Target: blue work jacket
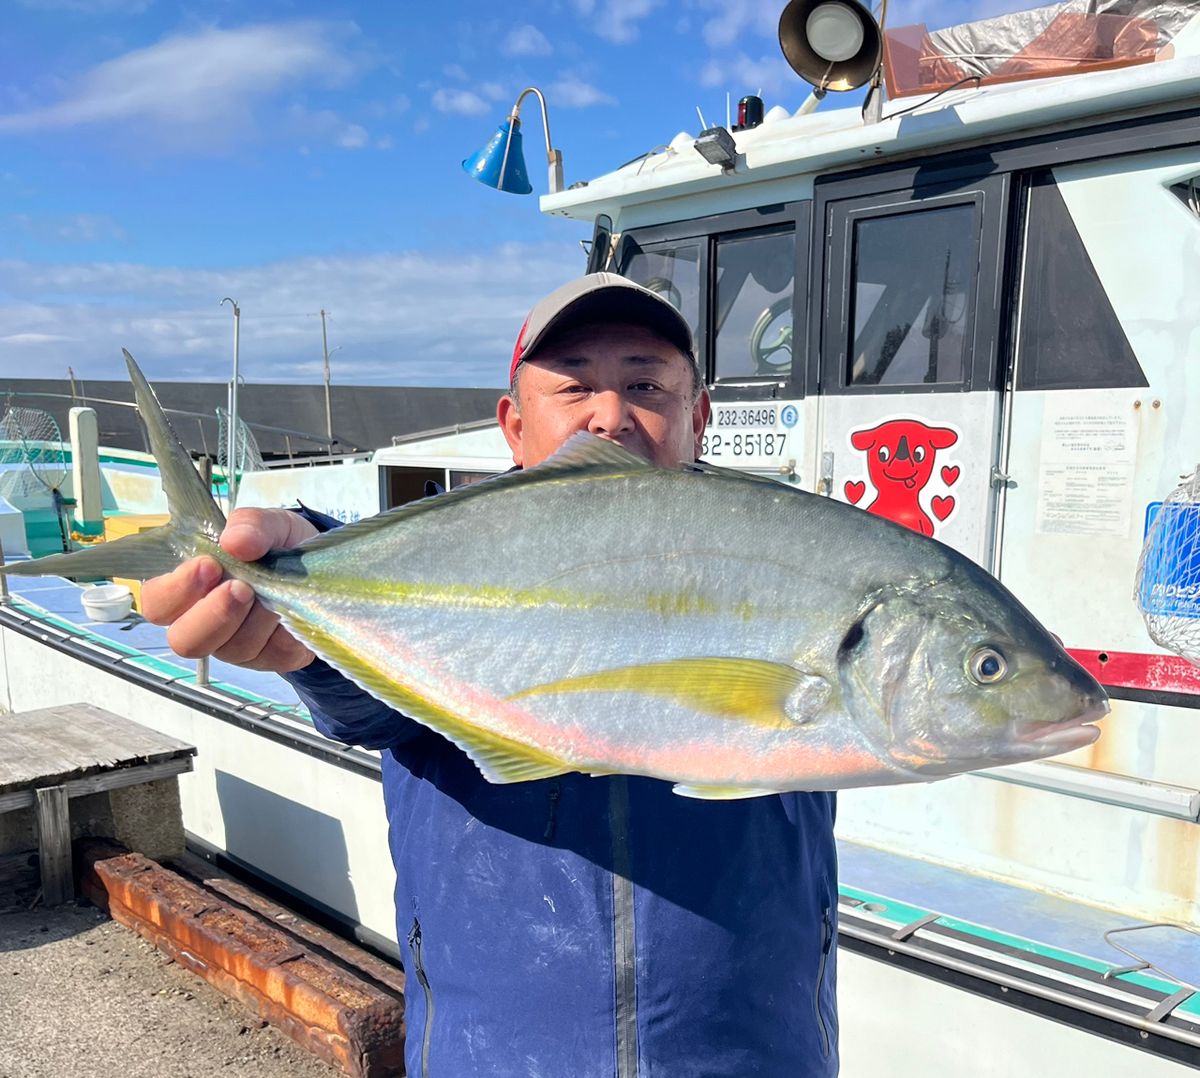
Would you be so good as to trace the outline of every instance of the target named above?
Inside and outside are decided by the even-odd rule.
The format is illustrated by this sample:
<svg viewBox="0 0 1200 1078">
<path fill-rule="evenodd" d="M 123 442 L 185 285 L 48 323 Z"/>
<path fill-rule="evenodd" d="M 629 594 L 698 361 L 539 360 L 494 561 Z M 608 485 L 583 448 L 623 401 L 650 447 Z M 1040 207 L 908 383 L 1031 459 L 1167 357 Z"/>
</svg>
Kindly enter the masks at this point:
<svg viewBox="0 0 1200 1078">
<path fill-rule="evenodd" d="M 406 1068 L 412 1078 L 825 1078 L 838 1074 L 838 1008 L 836 1004 L 836 939 L 838 935 L 838 861 L 833 839 L 834 793 L 782 793 L 733 801 L 704 801 L 676 795 L 664 780 L 620 776 L 595 778 L 576 773 L 525 783 L 491 784 L 455 744 L 381 702 L 319 660 L 287 676 L 325 737 L 382 751 L 383 794 L 396 879 L 396 929 L 406 976 Z M 303 507 L 300 513 L 324 531 L 339 522 Z"/>
<path fill-rule="evenodd" d="M 491 785 L 457 746 L 370 696 L 319 659 L 287 678 L 305 701 L 320 732 L 336 740 L 382 751 L 382 783 L 396 883 L 397 932 L 406 973 L 406 1065 L 410 1076 L 440 1078 L 825 1078 L 838 1072 L 835 984 L 836 870 L 833 793 L 788 793 L 731 801 L 704 801 L 677 796 L 667 782 L 639 777 L 589 777 L 577 773 L 517 784 Z"/>
</svg>

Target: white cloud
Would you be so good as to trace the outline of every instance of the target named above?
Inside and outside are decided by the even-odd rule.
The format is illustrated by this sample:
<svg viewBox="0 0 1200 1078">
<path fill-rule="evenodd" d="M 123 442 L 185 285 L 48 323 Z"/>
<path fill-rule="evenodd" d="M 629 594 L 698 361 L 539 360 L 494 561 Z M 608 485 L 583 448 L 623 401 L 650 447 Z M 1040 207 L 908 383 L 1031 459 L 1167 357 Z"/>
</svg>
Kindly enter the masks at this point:
<svg viewBox="0 0 1200 1078">
<path fill-rule="evenodd" d="M 227 379 L 231 313 L 217 304 L 220 296 L 235 295 L 241 307 L 241 370 L 249 381 L 313 381 L 320 354 L 320 320 L 307 316 L 323 307 L 334 312 L 330 344 L 337 347 L 335 379 L 346 383 L 450 385 L 500 385 L 505 382 L 513 340 L 530 306 L 547 292 L 582 271 L 579 253 L 569 243 L 511 244 L 461 254 L 414 252 L 356 257 L 308 257 L 228 270 L 188 269 L 117 263 L 49 264 L 0 259 L 0 373 L 34 371 L 65 376 L 68 363 L 80 378 L 125 378 L 120 348 L 129 348 L 152 378 Z M 515 267 L 521 272 L 498 272 L 498 267 Z"/>
<path fill-rule="evenodd" d="M 479 91 L 482 95 L 490 100 L 496 101 L 501 100 L 509 96 L 509 93 L 503 84 L 496 82 L 485 82 L 479 86 Z"/>
<path fill-rule="evenodd" d="M 459 89 L 439 88 L 432 94 L 432 102 L 435 108 L 441 112 L 472 116 L 486 113 L 492 110 L 490 105 L 481 97 L 472 91 Z"/>
<path fill-rule="evenodd" d="M 706 43 L 713 48 L 727 47 L 736 43 L 747 30 L 757 35 L 771 38 L 777 35 L 780 12 L 774 5 L 765 4 L 758 0 L 702 0 L 701 7 L 716 14 L 704 23 L 702 34 Z"/>
<path fill-rule="evenodd" d="M 123 240 L 126 234 L 119 224 L 108 216 L 85 213 L 62 214 L 32 214 L 16 213 L 0 219 L 0 232 L 19 232 L 43 241 L 54 241 L 72 243 L 87 243 L 100 241 Z"/>
<path fill-rule="evenodd" d="M 365 128 L 357 124 L 349 124 L 338 135 L 336 141 L 338 146 L 345 149 L 360 149 L 366 147 L 370 141 L 370 136 Z"/>
<path fill-rule="evenodd" d="M 316 140 L 345 149 L 360 149 L 370 144 L 370 134 L 362 125 L 345 120 L 337 112 L 327 109 L 311 111 L 294 104 L 286 111 L 286 129 L 307 140 Z M 310 152 L 309 145 L 302 145 L 299 152 L 306 154 Z"/>
<path fill-rule="evenodd" d="M 639 34 L 638 22 L 646 17 L 656 8 L 660 6 L 663 0 L 602 0 L 599 6 L 595 8 L 592 28 L 600 36 L 616 44 L 625 44 L 636 40 Z"/>
<path fill-rule="evenodd" d="M 615 97 L 580 79 L 574 75 L 569 74 L 561 77 L 547 88 L 547 98 L 551 106 L 580 108 L 598 105 L 612 105 L 617 103 Z"/>
<path fill-rule="evenodd" d="M 701 67 L 699 80 L 702 86 L 729 91 L 735 101 L 744 94 L 755 93 L 761 90 L 769 108 L 772 98 L 799 93 L 805 97 L 811 88 L 790 69 L 779 53 L 770 53 L 754 59 L 742 51 L 733 55 L 710 59 Z"/>
<path fill-rule="evenodd" d="M 176 35 L 105 62 L 80 75 L 58 102 L 0 116 L 0 134 L 117 124 L 140 135 L 148 129 L 180 145 L 195 145 L 198 140 L 227 142 L 233 133 L 248 126 L 255 103 L 305 79 L 332 83 L 349 76 L 355 65 L 336 45 L 350 32 L 347 27 L 315 22 L 296 22 L 225 30 L 210 28 L 193 33 Z"/>
<path fill-rule="evenodd" d="M 502 52 L 510 56 L 542 56 L 550 54 L 552 50 L 551 44 L 544 34 L 536 27 L 529 24 L 516 27 L 510 31 L 501 46 Z"/>
<path fill-rule="evenodd" d="M 33 333 L 19 333 L 0 337 L 0 344 L 19 345 L 30 345 L 60 343 L 74 341 L 76 338 L 59 334 Z"/>
<path fill-rule="evenodd" d="M 458 63 L 443 66 L 443 73 L 448 77 L 460 81 L 468 81 L 468 75 L 465 69 Z"/>
</svg>

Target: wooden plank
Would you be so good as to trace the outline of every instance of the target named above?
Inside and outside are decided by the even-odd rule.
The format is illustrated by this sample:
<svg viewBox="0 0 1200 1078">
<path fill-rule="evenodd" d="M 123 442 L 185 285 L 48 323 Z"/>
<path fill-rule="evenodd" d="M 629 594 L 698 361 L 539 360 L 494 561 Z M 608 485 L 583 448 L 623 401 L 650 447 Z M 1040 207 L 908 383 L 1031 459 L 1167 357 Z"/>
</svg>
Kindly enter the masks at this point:
<svg viewBox="0 0 1200 1078">
<path fill-rule="evenodd" d="M 130 766 L 118 770 L 99 773 L 61 783 L 66 789 L 70 798 L 154 781 L 190 772 L 193 768 L 192 757 L 181 757 L 151 764 Z M 21 808 L 30 807 L 35 803 L 35 791 L 31 788 L 0 793 L 0 814 Z"/>
<path fill-rule="evenodd" d="M 76 703 L 20 713 L 0 716 L 0 794 L 29 786 L 54 785 L 102 771 L 194 755 L 194 747 L 86 703 Z"/>
<path fill-rule="evenodd" d="M 63 786 L 39 788 L 36 792 L 40 867 L 44 905 L 50 906 L 59 905 L 74 897 L 74 881 L 71 856 L 71 838 L 68 794 Z"/>
</svg>

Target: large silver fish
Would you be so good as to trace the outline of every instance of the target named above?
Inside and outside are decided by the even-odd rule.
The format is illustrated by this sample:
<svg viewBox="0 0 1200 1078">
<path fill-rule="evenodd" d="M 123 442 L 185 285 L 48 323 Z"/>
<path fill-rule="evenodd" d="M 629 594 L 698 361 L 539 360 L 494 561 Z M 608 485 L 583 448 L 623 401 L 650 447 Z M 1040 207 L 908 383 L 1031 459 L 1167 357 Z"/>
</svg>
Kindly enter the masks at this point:
<svg viewBox="0 0 1200 1078">
<path fill-rule="evenodd" d="M 366 690 L 456 742 L 494 783 L 527 780 L 568 772 L 641 774 L 672 780 L 678 794 L 714 798 L 916 781 L 1053 755 L 1092 743 L 1100 731 L 1089 723 L 1108 712 L 1104 690 L 1002 585 L 968 559 L 935 541 L 852 507 L 746 475 L 702 465 L 662 470 L 609 442 L 581 433 L 545 464 L 391 511 L 246 564 L 221 552 L 216 540 L 225 522 L 128 352 L 139 409 L 161 470 L 172 519 L 170 525 L 89 550 L 8 566 L 7 572 L 147 578 L 202 552 L 219 560 L 228 575 L 246 581 L 297 637 Z"/>
</svg>

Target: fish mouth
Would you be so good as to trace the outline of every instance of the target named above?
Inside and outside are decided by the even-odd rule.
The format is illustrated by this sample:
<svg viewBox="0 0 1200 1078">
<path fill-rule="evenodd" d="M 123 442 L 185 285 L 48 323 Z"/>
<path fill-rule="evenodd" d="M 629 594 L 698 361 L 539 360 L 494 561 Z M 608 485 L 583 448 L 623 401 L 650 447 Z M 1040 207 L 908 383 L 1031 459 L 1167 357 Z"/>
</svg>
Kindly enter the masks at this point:
<svg viewBox="0 0 1200 1078">
<path fill-rule="evenodd" d="M 1079 714 L 1067 720 L 1023 723 L 1019 728 L 1016 735 L 1018 742 L 1037 747 L 1048 755 L 1068 752 L 1092 744 L 1099 738 L 1101 731 L 1097 726 L 1091 724 L 1107 715 L 1110 710 L 1108 700 L 1093 701 Z"/>
</svg>

